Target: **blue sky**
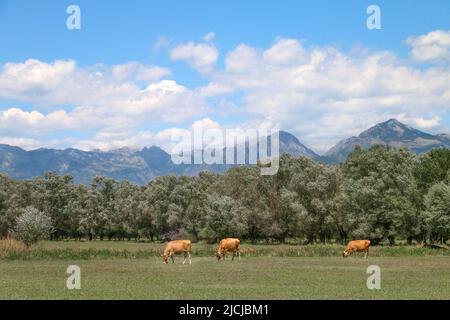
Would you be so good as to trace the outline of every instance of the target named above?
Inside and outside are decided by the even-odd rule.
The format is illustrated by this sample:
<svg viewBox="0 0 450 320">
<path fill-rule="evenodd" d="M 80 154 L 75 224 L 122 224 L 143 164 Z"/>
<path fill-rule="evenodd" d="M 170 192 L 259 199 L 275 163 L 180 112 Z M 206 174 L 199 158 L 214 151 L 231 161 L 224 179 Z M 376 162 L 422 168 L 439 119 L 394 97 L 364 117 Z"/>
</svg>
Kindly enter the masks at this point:
<svg viewBox="0 0 450 320">
<path fill-rule="evenodd" d="M 292 132 L 315 150 L 322 152 L 344 137 L 355 134 L 368 126 L 392 116 L 411 125 L 430 132 L 448 131 L 450 91 L 448 87 L 450 23 L 450 1 L 444 1 L 277 1 L 16 1 L 0 0 L 0 63 L 3 69 L 0 78 L 0 142 L 20 145 L 28 149 L 41 146 L 62 148 L 72 146 L 88 149 L 97 147 L 105 149 L 127 145 L 139 147 L 154 143 L 166 144 L 171 131 L 190 127 L 197 121 L 211 127 L 244 126 L 275 126 Z M 382 30 L 369 30 L 366 26 L 367 6 L 377 4 L 381 10 Z M 66 29 L 67 8 L 72 3 L 81 8 L 81 30 Z M 348 81 L 348 87 L 338 88 Z"/>
</svg>

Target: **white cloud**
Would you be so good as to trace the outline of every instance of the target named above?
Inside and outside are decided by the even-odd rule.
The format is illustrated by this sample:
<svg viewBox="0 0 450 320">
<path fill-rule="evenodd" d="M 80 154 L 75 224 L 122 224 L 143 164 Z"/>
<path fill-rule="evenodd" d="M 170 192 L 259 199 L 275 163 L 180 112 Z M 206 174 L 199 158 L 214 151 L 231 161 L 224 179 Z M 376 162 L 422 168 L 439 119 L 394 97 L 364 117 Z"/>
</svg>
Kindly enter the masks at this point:
<svg viewBox="0 0 450 320">
<path fill-rule="evenodd" d="M 112 74 L 114 78 L 120 81 L 134 79 L 138 81 L 144 81 L 148 82 L 157 80 L 163 77 L 168 77 L 172 72 L 167 68 L 156 66 L 146 66 L 140 63 L 136 62 L 128 62 L 128 63 L 117 65 L 112 66 Z"/>
<path fill-rule="evenodd" d="M 2 129 L 30 128 L 30 132 L 40 133 L 54 130 L 79 128 L 83 130 L 109 128 L 135 127 L 148 122 L 164 122 L 175 123 L 192 119 L 205 113 L 208 108 L 199 93 L 178 84 L 172 80 L 158 80 L 170 74 L 170 69 L 154 66 L 148 66 L 133 62 L 109 67 L 97 65 L 79 69 L 73 61 L 60 60 L 50 63 L 31 59 L 21 63 L 6 63 L 0 73 L 0 97 L 32 104 L 36 110 L 27 113 L 18 108 L 2 111 Z"/>
<path fill-rule="evenodd" d="M 294 39 L 279 39 L 274 45 L 263 53 L 263 59 L 269 63 L 274 64 L 305 63 L 309 57 L 306 51 L 298 40 Z"/>
<path fill-rule="evenodd" d="M 141 149 L 146 146 L 157 145 L 170 154 L 177 143 L 176 138 L 181 136 L 185 132 L 193 133 L 195 128 L 202 130 L 217 129 L 222 130 L 222 126 L 218 123 L 208 118 L 204 118 L 193 122 L 193 124 L 187 129 L 176 127 L 167 128 L 155 133 L 148 130 L 138 131 L 107 131 L 107 130 L 98 132 L 93 139 L 84 139 L 76 142 L 74 147 L 84 150 L 100 149 L 104 151 L 116 149 L 124 147 L 130 147 L 134 149 Z"/>
<path fill-rule="evenodd" d="M 178 60 L 186 60 L 193 68 L 202 73 L 207 73 L 212 71 L 217 60 L 219 55 L 217 48 L 211 44 L 188 42 L 180 45 L 171 50 L 170 54 L 170 58 L 175 61 Z"/>
<path fill-rule="evenodd" d="M 204 97 L 210 97 L 228 93 L 231 93 L 234 89 L 229 86 L 216 83 L 209 83 L 209 84 L 205 86 L 200 88 L 199 91 L 200 95 Z"/>
<path fill-rule="evenodd" d="M 444 68 L 416 68 L 401 60 L 390 52 L 376 52 L 365 50 L 354 50 L 348 54 L 331 47 L 319 47 L 305 48 L 296 39 L 279 39 L 274 45 L 265 50 L 242 44 L 226 55 L 224 71 L 216 73 L 209 84 L 200 90 L 208 95 L 228 93 L 242 95 L 242 107 L 253 120 L 266 121 L 294 133 L 306 144 L 319 151 L 324 151 L 341 139 L 356 134 L 374 124 L 395 117 L 401 118 L 407 123 L 423 129 L 431 130 L 440 128 L 440 120 L 445 112 L 450 111 L 450 74 Z"/>
<path fill-rule="evenodd" d="M 257 60 L 259 56 L 256 49 L 246 45 L 242 44 L 238 46 L 237 45 L 236 49 L 229 53 L 228 53 L 225 61 L 226 71 L 231 72 L 244 72 L 253 69 L 256 65 Z"/>
<path fill-rule="evenodd" d="M 164 36 L 160 36 L 155 43 L 152 48 L 152 53 L 158 53 L 161 49 L 169 46 L 172 42 L 172 40 Z"/>
<path fill-rule="evenodd" d="M 426 119 L 422 117 L 407 117 L 409 116 L 402 114 L 397 115 L 397 120 L 408 124 L 416 128 L 427 130 L 428 129 L 432 129 L 437 127 L 440 125 L 441 117 L 437 116 L 434 116 L 430 119 Z"/>
<path fill-rule="evenodd" d="M 242 43 L 224 55 L 224 69 L 217 69 L 216 64 L 219 54 L 214 44 L 189 42 L 173 49 L 170 54 L 172 60 L 186 60 L 208 79 L 208 83 L 198 88 L 190 88 L 170 79 L 170 69 L 133 62 L 112 66 L 97 65 L 81 68 L 73 61 L 60 60 L 49 63 L 31 59 L 21 63 L 4 64 L 0 74 L 0 97 L 31 104 L 37 109 L 29 112 L 18 108 L 8 108 L 0 113 L 0 131 L 4 136 L 26 139 L 28 135 L 38 135 L 60 130 L 95 130 L 92 138 L 62 141 L 85 149 L 96 148 L 106 149 L 127 146 L 161 145 L 169 149 L 171 135 L 183 128 L 171 127 L 156 133 L 140 129 L 144 125 L 164 122 L 166 126 L 184 126 L 198 119 L 213 126 L 220 124 L 206 117 L 232 118 L 238 114 L 243 127 L 273 126 L 287 130 L 297 135 L 302 142 L 318 151 L 324 151 L 341 139 L 357 134 L 375 123 L 394 117 L 412 126 L 432 132 L 442 129 L 442 120 L 446 112 L 450 111 L 450 74 L 445 64 L 415 66 L 411 61 L 404 61 L 391 52 L 360 49 L 344 52 L 332 47 L 306 47 L 299 40 L 279 38 L 269 48 L 257 48 Z M 412 48 L 411 56 L 420 62 L 445 60 L 449 46 L 448 31 L 434 31 L 426 35 L 407 39 Z M 433 46 L 438 46 L 441 51 L 435 51 Z"/>
<path fill-rule="evenodd" d="M 63 110 L 58 110 L 45 115 L 37 111 L 32 111 L 30 112 L 24 111 L 18 108 L 10 108 L 0 112 L 0 134 L 10 134 L 14 133 L 19 135 L 26 134 L 43 134 L 60 130 L 65 130 L 77 128 L 80 128 L 80 124 Z"/>
<path fill-rule="evenodd" d="M 96 135 L 96 139 L 85 139 L 77 141 L 74 147 L 86 151 L 90 150 L 97 149 L 104 151 L 108 151 L 125 147 L 130 148 L 134 150 L 142 149 L 143 147 L 150 146 L 154 144 L 153 134 L 148 131 L 142 131 L 137 133 L 133 132 L 121 132 L 119 136 L 110 135 L 101 133 Z"/>
<path fill-rule="evenodd" d="M 204 41 L 208 42 L 212 41 L 215 37 L 216 36 L 214 32 L 210 32 L 206 34 L 203 38 Z"/>
<path fill-rule="evenodd" d="M 407 39 L 406 43 L 412 47 L 411 55 L 413 59 L 420 62 L 439 61 L 450 61 L 450 31 L 436 30 L 424 35 L 417 37 L 411 37 Z"/>
<path fill-rule="evenodd" d="M 19 147 L 26 150 L 33 150 L 44 147 L 49 148 L 60 148 L 60 146 L 59 141 L 55 140 L 45 141 L 32 138 L 24 138 L 12 136 L 0 136 L 0 144 L 6 144 Z"/>
</svg>

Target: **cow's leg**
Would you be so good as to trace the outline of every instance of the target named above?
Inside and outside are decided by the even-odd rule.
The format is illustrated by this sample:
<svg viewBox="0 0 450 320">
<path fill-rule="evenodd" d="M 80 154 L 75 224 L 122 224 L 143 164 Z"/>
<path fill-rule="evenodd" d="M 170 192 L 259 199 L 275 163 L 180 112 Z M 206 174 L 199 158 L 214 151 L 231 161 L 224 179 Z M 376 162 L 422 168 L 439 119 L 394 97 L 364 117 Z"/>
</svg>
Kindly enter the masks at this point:
<svg viewBox="0 0 450 320">
<path fill-rule="evenodd" d="M 184 258 L 182 263 L 184 266 L 186 259 L 187 255 L 185 251 L 184 254 Z"/>
<path fill-rule="evenodd" d="M 170 255 L 170 257 L 173 264 L 174 262 L 174 255 L 173 251 Z"/>
<path fill-rule="evenodd" d="M 190 252 L 188 252 L 189 262 L 190 265 L 191 263 L 191 256 Z"/>
<path fill-rule="evenodd" d="M 232 261 L 234 261 L 235 255 L 235 251 L 233 251 L 232 257 Z"/>
<path fill-rule="evenodd" d="M 369 254 L 369 249 L 366 249 L 365 254 L 365 259 L 367 259 Z"/>
<path fill-rule="evenodd" d="M 240 250 L 238 250 L 238 260 L 240 260 Z"/>
</svg>

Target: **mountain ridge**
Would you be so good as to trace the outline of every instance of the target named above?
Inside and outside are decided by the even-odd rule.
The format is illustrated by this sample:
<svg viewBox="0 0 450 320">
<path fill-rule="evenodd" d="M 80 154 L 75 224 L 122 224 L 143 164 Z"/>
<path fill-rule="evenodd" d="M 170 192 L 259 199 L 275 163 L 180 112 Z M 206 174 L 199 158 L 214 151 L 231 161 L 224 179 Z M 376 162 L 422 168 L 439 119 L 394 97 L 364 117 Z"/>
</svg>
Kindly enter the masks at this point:
<svg viewBox="0 0 450 320">
<path fill-rule="evenodd" d="M 365 130 L 358 135 L 339 141 L 336 145 L 329 149 L 325 155 L 329 162 L 333 162 L 337 163 L 345 161 L 346 157 L 352 152 L 357 144 L 366 149 L 374 145 L 379 144 L 388 145 L 392 147 L 399 148 L 405 147 L 418 154 L 426 152 L 433 148 L 442 147 L 450 148 L 450 138 L 445 134 L 433 135 L 419 130 L 404 124 L 394 118 L 389 120 L 379 123 Z"/>
<path fill-rule="evenodd" d="M 31 179 L 42 175 L 48 171 L 54 171 L 60 174 L 70 174 L 74 176 L 74 182 L 88 184 L 95 175 L 104 175 L 120 180 L 128 180 L 133 183 L 144 184 L 159 176 L 168 174 L 183 175 L 195 175 L 202 171 L 223 172 L 235 165 L 214 165 L 198 164 L 192 165 L 186 164 L 176 165 L 171 160 L 171 155 L 158 146 L 151 146 L 140 149 L 135 149 L 124 147 L 108 151 L 95 150 L 85 151 L 74 148 L 58 149 L 40 148 L 28 151 L 16 146 L 5 144 L 0 144 L 0 173 L 6 174 L 15 179 Z M 416 153 L 422 153 L 436 147 L 443 147 L 450 148 L 450 135 L 446 134 L 432 135 L 406 125 L 395 119 L 390 119 L 384 122 L 379 123 L 365 130 L 358 135 L 340 141 L 324 155 L 320 155 L 301 143 L 297 137 L 286 131 L 279 131 L 280 145 L 280 154 L 287 153 L 294 157 L 304 156 L 327 163 L 340 163 L 359 145 L 366 149 L 376 144 L 382 144 L 397 147 L 406 147 Z M 248 151 L 248 145 L 244 150 Z"/>
</svg>

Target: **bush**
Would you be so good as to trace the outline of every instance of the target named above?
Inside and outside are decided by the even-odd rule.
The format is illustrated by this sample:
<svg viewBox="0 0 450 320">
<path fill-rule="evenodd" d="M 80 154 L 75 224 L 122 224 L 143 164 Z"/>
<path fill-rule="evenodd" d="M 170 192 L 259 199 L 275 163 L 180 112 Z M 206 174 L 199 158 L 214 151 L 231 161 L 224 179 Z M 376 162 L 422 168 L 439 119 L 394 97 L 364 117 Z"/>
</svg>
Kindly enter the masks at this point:
<svg viewBox="0 0 450 320">
<path fill-rule="evenodd" d="M 29 246 L 41 240 L 47 239 L 53 231 L 53 226 L 51 218 L 42 212 L 33 207 L 26 207 L 21 215 L 17 217 L 15 227 L 12 231 L 13 237 L 21 241 L 26 245 Z"/>
<path fill-rule="evenodd" d="M 177 228 L 179 229 L 174 229 L 167 232 L 163 235 L 163 239 L 164 241 L 181 240 L 190 239 L 190 236 L 188 232 L 183 228 Z"/>
</svg>

